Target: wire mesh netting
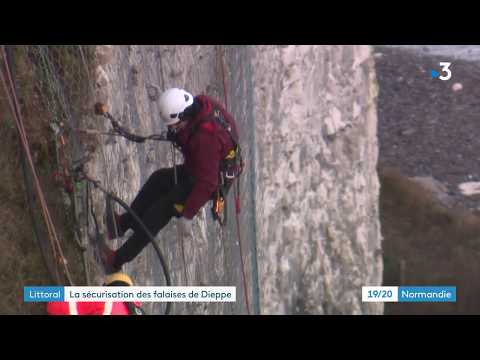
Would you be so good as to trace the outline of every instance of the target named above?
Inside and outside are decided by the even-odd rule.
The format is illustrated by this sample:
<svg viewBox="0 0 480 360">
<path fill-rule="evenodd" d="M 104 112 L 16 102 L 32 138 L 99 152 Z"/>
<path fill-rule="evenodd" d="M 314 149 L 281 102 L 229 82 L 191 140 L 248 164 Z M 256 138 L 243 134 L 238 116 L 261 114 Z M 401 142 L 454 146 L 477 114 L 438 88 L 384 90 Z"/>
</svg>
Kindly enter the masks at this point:
<svg viewBox="0 0 480 360">
<path fill-rule="evenodd" d="M 56 45 L 10 46 L 15 59 L 24 58 L 23 66 L 29 68 L 31 77 L 17 79 L 20 88 L 28 90 L 38 102 L 38 111 L 46 120 L 56 139 L 57 157 L 55 167 L 70 163 L 93 151 L 96 155 L 91 168 L 93 175 L 109 190 L 130 204 L 141 186 L 156 169 L 173 165 L 170 149 L 157 143 L 133 144 L 125 139 L 115 139 L 89 135 L 75 131 L 79 128 L 92 128 L 103 131 L 109 124 L 95 119 L 92 109 L 101 88 L 110 90 L 109 110 L 122 124 L 138 134 L 158 133 L 162 130 L 158 117 L 158 103 L 148 95 L 153 85 L 161 89 L 172 87 L 183 87 L 197 94 L 206 93 L 223 101 L 227 89 L 229 99 L 229 109 L 238 122 L 244 156 L 249 168 L 242 176 L 241 185 L 242 212 L 240 216 L 247 286 L 252 311 L 258 313 L 258 290 L 255 285 L 256 273 L 254 202 L 251 191 L 254 187 L 251 157 L 253 146 L 251 109 L 253 105 L 251 84 L 242 80 L 242 75 L 251 76 L 246 47 L 180 46 L 115 46 L 115 67 L 104 68 L 111 83 L 107 86 L 97 83 L 96 46 Z M 200 214 L 191 233 L 185 236 L 179 233 L 176 221 L 161 231 L 156 240 L 167 258 L 173 285 L 200 285 L 235 286 L 237 290 L 237 302 L 221 304 L 174 304 L 172 314 L 240 314 L 247 313 L 238 240 L 235 225 L 235 208 L 233 194 L 229 194 L 228 224 L 222 231 L 209 216 L 210 204 Z M 95 207 L 99 216 L 103 214 L 104 196 L 95 191 L 90 203 L 86 203 L 90 189 L 86 185 L 76 184 L 73 194 L 66 200 L 72 207 L 71 232 L 68 236 L 74 239 L 80 247 L 87 247 L 89 237 L 95 236 L 96 220 L 88 209 Z M 165 285 L 163 272 L 150 246 L 123 269 L 133 277 L 135 284 L 160 286 Z M 83 251 L 83 264 L 86 276 L 78 280 L 78 284 L 99 284 L 91 278 L 99 276 L 90 260 L 89 251 Z M 221 62 L 218 57 L 222 52 L 233 71 L 226 71 L 226 89 L 222 77 Z M 164 304 L 150 304 L 146 308 L 149 314 L 163 314 Z M 66 142 L 64 159 L 58 151 L 61 144 L 61 134 Z M 181 248 L 180 241 L 184 241 L 187 265 L 183 264 Z M 22 62 L 15 60 L 16 68 L 22 67 Z M 118 247 L 122 242 L 115 242 L 113 246 Z M 46 242 L 44 251 L 49 252 Z"/>
<path fill-rule="evenodd" d="M 36 165 L 54 222 L 60 228 L 59 235 L 60 243 L 64 256 L 60 258 L 54 245 L 49 242 L 33 192 L 32 183 L 32 175 L 24 166 L 25 186 L 37 240 L 48 269 L 55 282 L 60 284 L 83 283 L 88 282 L 88 265 L 84 257 L 83 261 L 83 275 L 79 274 L 78 267 L 79 259 L 78 250 L 84 251 L 86 245 L 81 243 L 79 228 L 76 224 L 75 207 L 81 188 L 73 189 L 67 182 L 68 168 L 73 160 L 85 152 L 85 144 L 75 131 L 82 117 L 88 116 L 94 87 L 93 74 L 94 46 L 76 45 L 16 45 L 6 47 L 17 95 L 20 99 L 21 111 L 24 118 L 32 152 L 35 156 Z M 42 151 L 36 151 L 36 146 L 42 148 L 45 143 L 45 164 L 37 158 L 41 156 Z M 73 267 L 75 274 L 71 278 L 70 271 Z M 65 191 L 61 192 L 55 186 L 63 187 Z"/>
</svg>

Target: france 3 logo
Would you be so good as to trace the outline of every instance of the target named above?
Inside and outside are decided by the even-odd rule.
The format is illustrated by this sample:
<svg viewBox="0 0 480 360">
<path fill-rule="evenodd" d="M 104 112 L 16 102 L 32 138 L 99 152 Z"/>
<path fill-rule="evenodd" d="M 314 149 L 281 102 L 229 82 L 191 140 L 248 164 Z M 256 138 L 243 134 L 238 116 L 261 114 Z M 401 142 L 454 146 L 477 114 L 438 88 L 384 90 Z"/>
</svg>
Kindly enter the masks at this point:
<svg viewBox="0 0 480 360">
<path fill-rule="evenodd" d="M 441 67 L 441 72 L 445 74 L 443 75 L 442 75 L 436 70 L 431 70 L 431 75 L 433 79 L 438 78 L 441 80 L 446 81 L 450 79 L 452 75 L 452 73 L 449 67 L 451 66 L 451 63 L 449 62 L 440 62 L 439 64 Z"/>
</svg>

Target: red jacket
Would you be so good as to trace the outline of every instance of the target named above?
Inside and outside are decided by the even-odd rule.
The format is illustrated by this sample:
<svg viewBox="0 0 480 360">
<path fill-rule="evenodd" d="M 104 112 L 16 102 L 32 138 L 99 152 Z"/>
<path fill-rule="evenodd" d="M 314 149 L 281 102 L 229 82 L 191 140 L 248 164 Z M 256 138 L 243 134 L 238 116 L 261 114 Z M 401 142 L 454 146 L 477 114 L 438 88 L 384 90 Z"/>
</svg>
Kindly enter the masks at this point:
<svg viewBox="0 0 480 360">
<path fill-rule="evenodd" d="M 123 302 L 49 302 L 47 305 L 47 313 L 50 315 L 130 315 L 127 305 Z M 141 303 L 134 303 L 139 307 Z"/>
<path fill-rule="evenodd" d="M 194 185 L 192 190 L 184 205 L 183 216 L 188 219 L 192 219 L 203 205 L 211 199 L 212 194 L 216 191 L 219 184 L 219 180 L 220 162 L 234 146 L 228 132 L 219 124 L 213 118 L 213 107 L 220 110 L 225 119 L 231 125 L 234 138 L 238 140 L 238 135 L 234 119 L 223 107 L 219 102 L 205 95 L 200 95 L 195 98 L 200 102 L 202 107 L 200 113 L 193 119 L 177 134 L 177 142 L 181 147 L 185 160 L 184 165 L 186 172 L 194 178 Z"/>
</svg>

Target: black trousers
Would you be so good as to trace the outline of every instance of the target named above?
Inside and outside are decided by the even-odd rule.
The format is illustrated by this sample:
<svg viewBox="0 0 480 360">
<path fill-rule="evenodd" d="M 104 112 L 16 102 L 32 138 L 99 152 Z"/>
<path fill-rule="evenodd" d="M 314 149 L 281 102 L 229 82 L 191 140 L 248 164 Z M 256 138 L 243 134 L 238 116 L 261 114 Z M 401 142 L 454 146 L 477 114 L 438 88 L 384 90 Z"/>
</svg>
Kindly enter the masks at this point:
<svg viewBox="0 0 480 360">
<path fill-rule="evenodd" d="M 138 215 L 149 230 L 152 235 L 156 236 L 161 229 L 166 226 L 174 215 L 174 203 L 184 204 L 193 187 L 193 180 L 185 171 L 182 164 L 177 167 L 177 185 L 175 185 L 174 176 L 174 168 L 166 168 L 158 170 L 152 174 L 137 195 L 131 205 L 132 210 Z M 120 269 L 123 264 L 132 260 L 137 256 L 150 241 L 148 236 L 137 223 L 131 214 L 127 212 L 120 217 L 119 232 L 123 233 L 129 229 L 133 229 L 134 233 L 116 252 L 114 266 Z"/>
</svg>

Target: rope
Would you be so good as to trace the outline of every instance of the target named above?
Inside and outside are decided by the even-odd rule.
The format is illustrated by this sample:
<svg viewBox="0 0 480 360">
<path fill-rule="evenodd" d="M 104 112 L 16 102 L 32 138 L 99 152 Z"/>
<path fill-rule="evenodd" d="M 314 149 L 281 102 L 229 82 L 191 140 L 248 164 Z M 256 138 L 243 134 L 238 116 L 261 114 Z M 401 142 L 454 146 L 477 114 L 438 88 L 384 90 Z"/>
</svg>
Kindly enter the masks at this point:
<svg viewBox="0 0 480 360">
<path fill-rule="evenodd" d="M 245 271 L 245 267 L 243 258 L 242 239 L 241 235 L 239 215 L 240 215 L 240 199 L 239 176 L 235 184 L 235 193 L 236 215 L 236 225 L 238 241 L 239 245 L 240 257 L 242 272 L 243 283 L 247 312 L 250 316 L 250 309 L 247 284 Z M 221 65 L 223 84 L 225 108 L 228 112 L 228 100 L 227 85 L 225 71 L 225 58 L 224 60 L 225 52 L 225 48 L 224 51 L 221 51 Z"/>
<path fill-rule="evenodd" d="M 90 223 L 89 218 L 89 214 L 90 198 L 89 193 L 90 195 L 90 183 L 87 182 L 85 190 L 85 212 L 86 210 L 85 223 L 86 235 L 85 237 L 87 241 L 88 235 L 88 231 Z M 88 264 L 87 259 L 85 255 L 83 258 L 84 266 L 86 270 L 86 274 L 87 286 L 91 286 L 89 273 L 88 271 L 87 262 Z"/>
<path fill-rule="evenodd" d="M 15 119 L 21 142 L 29 164 L 34 175 L 34 184 L 37 191 L 48 232 L 49 238 L 54 259 L 58 260 L 59 254 L 64 268 L 65 275 L 71 286 L 73 285 L 61 247 L 43 194 L 41 189 L 29 150 L 25 131 L 22 121 L 18 103 L 14 90 L 10 93 L 8 90 L 7 82 L 2 74 L 2 81 L 7 93 L 10 106 Z M 50 109 L 58 110 L 62 109 L 68 124 L 71 129 L 74 136 L 75 145 L 79 148 L 80 143 L 77 132 L 94 133 L 94 131 L 76 129 L 73 121 L 73 117 L 67 102 L 63 94 L 62 87 L 55 68 L 52 63 L 48 60 L 48 51 L 47 47 L 38 46 L 38 50 L 46 78 L 47 89 L 52 98 L 46 98 Z M 132 141 L 141 142 L 148 140 L 163 140 L 162 135 L 151 135 L 147 137 L 136 136 L 130 133 L 120 126 L 111 118 L 116 133 L 105 133 L 105 135 L 111 135 L 122 136 Z M 135 213 L 124 203 L 119 199 L 109 193 L 96 182 L 90 179 L 87 179 L 99 188 L 128 211 L 144 230 L 148 230 Z M 149 232 L 145 231 L 150 238 L 163 268 L 167 285 L 171 287 L 171 282 L 170 277 L 166 263 L 160 250 Z M 68 166 L 64 154 L 60 154 L 59 166 L 63 168 L 61 172 L 66 190 L 73 190 L 71 186 L 72 182 L 66 183 L 71 177 L 67 170 Z M 87 194 L 86 198 L 87 210 L 91 211 L 97 235 L 99 234 L 98 222 L 94 212 L 90 188 L 87 181 Z M 65 144 L 62 127 L 59 139 L 60 146 L 62 151 Z M 9 72 L 8 63 L 5 63 L 6 72 L 11 86 L 13 88 L 13 82 Z M 84 54 L 80 46 L 78 46 L 85 67 L 88 71 Z M 169 315 L 171 308 L 171 304 L 167 302 L 167 307 L 165 313 Z M 58 268 L 55 269 L 57 280 L 59 281 Z M 63 123 L 61 121 L 57 119 L 57 123 L 61 128 Z M 88 229 L 89 223 L 87 214 L 86 220 Z M 86 273 L 87 284 L 88 282 L 88 273 Z M 112 207 L 106 211 L 113 211 Z M 60 115 L 56 110 L 53 113 Z M 5 48 L 1 48 L 5 53 Z M 109 182 L 108 175 L 106 181 Z"/>
<path fill-rule="evenodd" d="M 68 125 L 73 143 L 72 150 L 73 154 L 82 152 L 82 143 L 78 135 L 75 131 L 75 121 L 71 107 L 65 96 L 66 90 L 62 81 L 57 67 L 51 59 L 51 52 L 49 46 L 39 45 L 36 47 L 37 55 L 42 65 L 41 69 L 44 76 L 45 93 L 49 94 L 42 97 L 47 107 L 54 116 L 54 120 L 61 130 L 57 139 L 57 144 L 60 144 L 58 150 L 63 153 L 64 160 L 58 162 L 59 166 L 59 172 L 63 169 L 63 178 L 65 191 L 70 195 L 72 206 L 72 214 L 77 215 L 77 198 L 75 195 L 76 189 L 67 171 L 68 167 L 65 156 L 64 121 Z M 90 284 L 89 270 L 86 249 L 88 245 L 88 240 L 82 234 L 79 224 L 75 218 L 74 230 L 77 237 L 75 241 L 82 251 L 82 256 L 85 279 L 86 283 Z M 83 49 L 85 46 L 78 45 L 73 47 L 78 48 L 83 64 L 87 80 L 87 84 L 92 84 L 90 74 Z M 86 220 L 86 229 L 89 230 L 89 217 L 87 213 Z M 93 87 L 89 86 L 89 93 L 93 92 Z M 88 197 L 84 196 L 86 200 L 88 206 Z M 84 238 L 84 243 L 80 240 Z"/>
<path fill-rule="evenodd" d="M 29 213 L 31 222 L 32 222 L 34 235 L 42 257 L 42 259 L 47 269 L 50 276 L 50 281 L 55 282 L 56 280 L 54 274 L 57 271 L 53 271 L 49 262 L 47 261 L 45 245 L 45 241 L 40 237 L 40 232 L 38 218 L 35 216 L 33 204 L 35 203 L 33 191 L 30 180 L 28 174 L 28 170 L 26 165 L 25 156 L 21 156 L 21 162 L 24 184 L 25 187 Z M 19 140 L 19 147 L 23 146 L 19 138 Z"/>
<path fill-rule="evenodd" d="M 27 166 L 21 140 L 19 139 L 19 147 L 22 148 L 22 152 L 23 156 L 20 156 L 23 179 L 25 189 L 26 193 L 26 197 L 30 219 L 33 227 L 33 231 L 36 242 L 39 249 L 45 266 L 48 271 L 50 278 L 50 280 L 53 284 L 56 280 L 54 274 L 55 272 L 51 267 L 51 265 L 48 261 L 46 255 L 45 241 L 41 238 L 40 231 L 40 225 L 37 218 L 35 215 L 33 204 L 34 204 L 34 196 L 31 181 L 29 177 Z M 12 64 L 12 56 L 10 48 L 6 48 L 5 51 L 7 57 L 6 59 L 9 64 Z M 14 69 L 11 66 L 12 75 L 15 75 Z"/>
<path fill-rule="evenodd" d="M 245 267 L 243 258 L 242 241 L 240 229 L 240 223 L 239 219 L 240 209 L 240 198 L 239 185 L 235 183 L 235 192 L 237 193 L 235 198 L 236 208 L 236 224 L 238 237 L 240 256 L 242 271 L 243 282 L 245 294 L 245 298 L 247 310 L 247 311 L 250 316 L 250 308 L 248 294 L 248 290 L 246 280 Z"/>
<path fill-rule="evenodd" d="M 177 235 L 177 239 L 180 244 L 182 257 L 183 267 L 186 286 L 188 286 L 189 282 L 188 278 L 188 274 L 186 265 L 186 261 L 184 245 L 184 240 L 182 235 L 180 232 L 179 224 L 177 221 L 176 225 Z M 176 164 L 176 154 L 175 149 L 173 143 L 171 145 L 172 159 L 174 171 L 174 181 L 175 187 L 178 183 L 178 180 Z"/>
<path fill-rule="evenodd" d="M 75 131 L 75 123 L 73 113 L 70 104 L 65 95 L 66 91 L 65 86 L 61 81 L 59 72 L 57 67 L 51 59 L 52 55 L 49 46 L 41 45 L 36 46 L 31 46 L 32 49 L 36 48 L 37 55 L 44 80 L 44 90 L 45 94 L 42 98 L 50 112 L 54 116 L 53 121 L 59 126 L 60 130 L 57 136 L 58 151 L 62 153 L 63 160 L 58 161 L 59 169 L 58 173 L 63 172 L 64 189 L 70 196 L 73 214 L 77 215 L 77 199 L 75 195 L 76 189 L 67 171 L 68 167 L 65 155 L 64 121 L 71 131 L 73 143 L 72 152 L 75 153 L 82 152 L 80 139 Z M 86 250 L 88 243 L 87 239 L 82 237 L 82 233 L 80 229 L 80 225 L 75 219 L 74 228 L 76 236 L 75 241 L 82 251 L 83 266 L 84 270 L 86 283 L 90 285 L 90 280 Z M 91 84 L 90 78 L 90 74 L 83 49 L 85 46 L 78 45 L 77 47 L 82 59 L 87 79 L 87 84 Z M 86 216 L 86 228 L 89 228 L 88 216 Z M 93 88 L 90 86 L 88 91 L 93 92 Z M 85 242 L 80 241 L 83 238 Z"/>
<path fill-rule="evenodd" d="M 65 275 L 69 284 L 74 285 L 62 250 L 58 238 L 45 198 L 43 191 L 40 184 L 30 151 L 25 129 L 23 125 L 23 119 L 20 108 L 7 59 L 4 45 L 2 47 L 2 56 L 4 63 L 6 78 L 2 70 L 0 73 L 1 78 L 15 122 L 24 151 L 33 176 L 34 183 L 38 198 L 40 202 L 42 213 L 47 229 L 51 245 L 53 256 L 56 261 L 60 260 L 63 266 Z M 56 268 L 56 276 L 59 283 L 60 281 L 58 271 Z"/>
</svg>

